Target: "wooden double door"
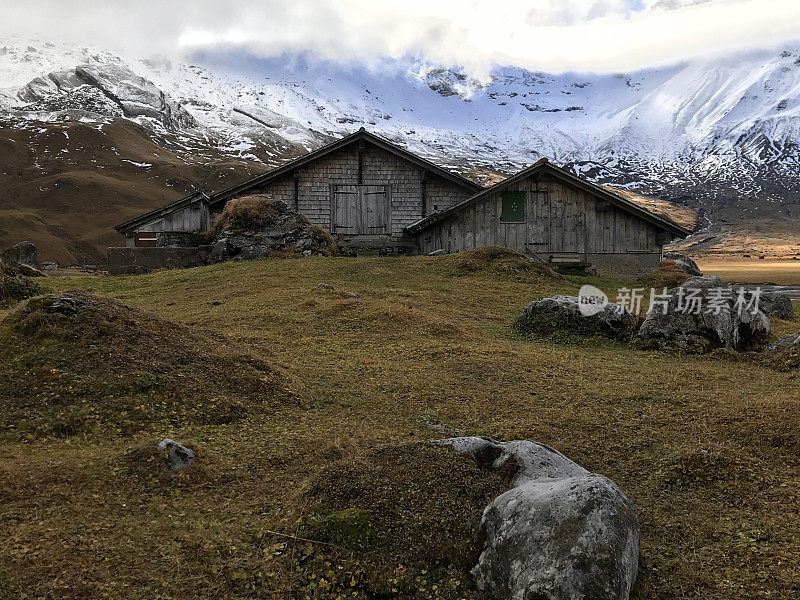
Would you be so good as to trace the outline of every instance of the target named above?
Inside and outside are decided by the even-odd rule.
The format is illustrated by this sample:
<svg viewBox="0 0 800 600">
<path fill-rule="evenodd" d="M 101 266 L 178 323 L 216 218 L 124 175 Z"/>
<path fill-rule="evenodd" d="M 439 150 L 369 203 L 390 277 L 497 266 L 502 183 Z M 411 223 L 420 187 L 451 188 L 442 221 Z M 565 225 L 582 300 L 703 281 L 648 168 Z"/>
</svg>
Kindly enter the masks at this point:
<svg viewBox="0 0 800 600">
<path fill-rule="evenodd" d="M 583 212 L 583 204 L 578 202 L 578 198 L 570 196 L 561 186 L 541 184 L 536 189 L 526 193 L 527 210 L 526 225 L 526 250 L 537 254 L 550 253 L 569 253 L 582 254 L 587 251 L 587 239 L 586 218 Z"/>
<path fill-rule="evenodd" d="M 352 235 L 381 236 L 387 236 L 391 234 L 390 206 L 391 207 L 390 189 L 388 185 L 331 185 L 331 215 L 332 233 Z"/>
</svg>

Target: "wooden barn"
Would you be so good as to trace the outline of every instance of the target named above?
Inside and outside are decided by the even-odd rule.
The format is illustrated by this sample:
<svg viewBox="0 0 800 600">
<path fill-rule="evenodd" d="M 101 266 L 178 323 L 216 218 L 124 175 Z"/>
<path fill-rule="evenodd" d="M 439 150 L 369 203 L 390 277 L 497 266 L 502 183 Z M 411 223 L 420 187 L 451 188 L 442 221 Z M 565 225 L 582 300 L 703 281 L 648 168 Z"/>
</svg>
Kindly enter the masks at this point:
<svg viewBox="0 0 800 600">
<path fill-rule="evenodd" d="M 229 199 L 246 194 L 267 194 L 306 215 L 313 224 L 329 229 L 341 248 L 381 249 L 388 253 L 417 253 L 416 240 L 406 234 L 406 227 L 429 215 L 464 201 L 483 188 L 363 129 L 260 176 L 214 194 L 197 193 L 117 226 L 116 230 L 126 236 L 128 246 L 180 245 L 182 238 L 189 244 L 193 235 L 211 228 L 217 214 L 221 213 Z"/>
<path fill-rule="evenodd" d="M 452 253 L 489 245 L 499 245 L 532 255 L 554 266 L 592 266 L 605 275 L 632 278 L 659 268 L 663 245 L 674 239 L 688 236 L 690 232 L 668 219 L 653 213 L 608 190 L 549 163 L 545 158 L 523 171 L 479 192 L 467 200 L 424 218 L 408 227 L 407 232 L 415 237 L 421 253 L 441 251 Z"/>
<path fill-rule="evenodd" d="M 451 253 L 489 245 L 505 246 L 536 257 L 552 265 L 592 266 L 605 275 L 633 278 L 658 268 L 664 243 L 691 233 L 672 221 L 651 212 L 617 194 L 555 166 L 545 159 L 487 189 L 362 129 L 357 132 L 252 179 L 216 193 L 199 192 L 117 226 L 131 248 L 186 248 L 200 245 L 201 233 L 210 229 L 228 200 L 244 195 L 267 194 L 306 215 L 312 223 L 330 230 L 343 252 L 353 254 L 365 252 L 386 254 Z M 146 257 L 157 266 L 159 257 L 150 252 Z"/>
</svg>

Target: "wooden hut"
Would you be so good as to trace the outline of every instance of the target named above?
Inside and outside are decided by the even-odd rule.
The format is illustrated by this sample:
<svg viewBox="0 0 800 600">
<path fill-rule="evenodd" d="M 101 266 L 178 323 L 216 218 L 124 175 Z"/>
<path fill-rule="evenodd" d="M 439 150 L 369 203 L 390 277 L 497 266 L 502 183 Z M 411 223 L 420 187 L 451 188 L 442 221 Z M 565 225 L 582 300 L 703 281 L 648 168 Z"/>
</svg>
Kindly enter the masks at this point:
<svg viewBox="0 0 800 600">
<path fill-rule="evenodd" d="M 417 253 L 416 240 L 406 234 L 406 227 L 432 213 L 439 212 L 472 196 L 482 188 L 473 182 L 434 164 L 400 147 L 362 129 L 357 132 L 261 175 L 214 194 L 196 193 L 164 207 L 118 225 L 115 229 L 126 237 L 128 246 L 170 246 L 191 245 L 193 236 L 212 227 L 216 215 L 222 212 L 228 200 L 241 195 L 266 194 L 306 215 L 313 224 L 329 229 L 342 249 L 382 250 L 388 253 Z"/>
<path fill-rule="evenodd" d="M 678 237 L 686 237 L 690 232 L 665 217 L 653 213 L 608 190 L 549 163 L 545 158 L 526 169 L 444 210 L 426 217 L 408 226 L 407 232 L 415 237 L 421 252 L 457 252 L 489 245 L 505 246 L 537 257 L 554 266 L 572 265 L 578 267 L 592 266 L 605 275 L 631 278 L 659 268 L 663 245 Z"/>
</svg>

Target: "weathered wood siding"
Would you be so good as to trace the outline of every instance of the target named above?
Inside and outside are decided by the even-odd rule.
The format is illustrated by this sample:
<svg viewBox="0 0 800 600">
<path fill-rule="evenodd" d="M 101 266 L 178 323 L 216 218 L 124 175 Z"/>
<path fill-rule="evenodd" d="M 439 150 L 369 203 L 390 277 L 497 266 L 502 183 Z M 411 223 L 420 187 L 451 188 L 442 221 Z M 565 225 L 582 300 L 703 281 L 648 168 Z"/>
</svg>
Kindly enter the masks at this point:
<svg viewBox="0 0 800 600">
<path fill-rule="evenodd" d="M 197 202 L 191 205 L 173 212 L 159 219 L 146 224 L 137 228 L 138 232 L 160 232 L 165 231 L 192 232 L 203 231 L 209 228 L 210 222 L 208 206 L 205 202 Z"/>
<path fill-rule="evenodd" d="M 366 144 L 362 151 L 361 184 L 375 192 L 377 186 L 386 186 L 388 202 L 388 230 L 385 234 L 363 231 L 352 235 L 399 240 L 406 239 L 404 228 L 422 218 L 436 207 L 440 210 L 462 201 L 474 194 L 473 190 L 463 187 L 432 173 L 428 173 L 423 183 L 423 169 L 395 155 L 373 145 Z M 354 144 L 299 168 L 297 184 L 297 208 L 315 224 L 330 230 L 333 226 L 332 214 L 335 209 L 332 195 L 339 186 L 355 186 L 359 184 L 359 149 Z M 295 207 L 295 174 L 288 174 L 249 192 L 267 194 Z"/>
<path fill-rule="evenodd" d="M 660 253 L 661 247 L 656 241 L 657 227 L 628 212 L 611 206 L 591 193 L 555 180 L 541 180 L 533 176 L 508 187 L 507 191 L 525 191 L 525 221 L 520 223 L 505 223 L 501 221 L 502 199 L 501 191 L 490 194 L 458 212 L 447 217 L 418 234 L 420 250 L 426 252 L 444 249 L 450 253 L 488 245 L 498 245 L 541 256 L 546 259 L 555 254 L 587 255 L 592 254 L 643 253 Z"/>
</svg>

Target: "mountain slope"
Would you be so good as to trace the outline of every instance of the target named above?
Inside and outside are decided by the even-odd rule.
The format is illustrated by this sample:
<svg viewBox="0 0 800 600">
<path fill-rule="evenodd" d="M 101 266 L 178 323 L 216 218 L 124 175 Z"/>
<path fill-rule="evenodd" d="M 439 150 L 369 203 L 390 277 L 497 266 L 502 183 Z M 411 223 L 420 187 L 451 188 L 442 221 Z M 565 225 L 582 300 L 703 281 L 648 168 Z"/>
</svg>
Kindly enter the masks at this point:
<svg viewBox="0 0 800 600">
<path fill-rule="evenodd" d="M 597 182 L 674 200 L 701 211 L 704 229 L 688 243 L 700 249 L 800 252 L 800 206 L 797 193 L 800 188 L 800 47 L 709 58 L 671 67 L 618 75 L 548 74 L 500 67 L 486 81 L 452 70 L 404 59 L 371 67 L 333 65 L 298 56 L 259 59 L 236 53 L 197 54 L 190 62 L 172 63 L 166 59 L 134 60 L 100 49 L 58 46 L 39 41 L 14 40 L 0 51 L 0 165 L 0 247 L 28 235 L 44 247 L 44 254 L 65 263 L 96 261 L 105 245 L 119 243 L 110 226 L 132 215 L 160 205 L 198 187 L 215 188 L 269 168 L 362 126 L 481 182 L 492 181 L 545 156 Z"/>
</svg>

